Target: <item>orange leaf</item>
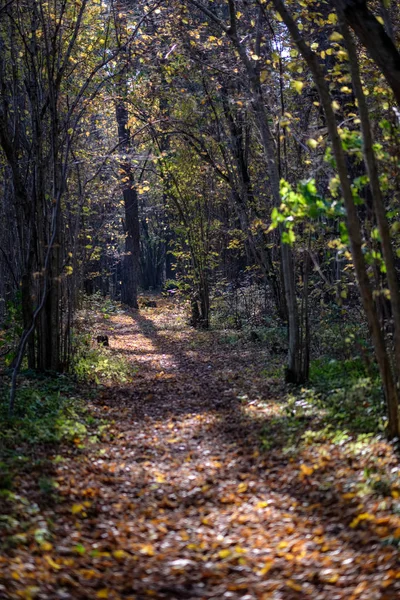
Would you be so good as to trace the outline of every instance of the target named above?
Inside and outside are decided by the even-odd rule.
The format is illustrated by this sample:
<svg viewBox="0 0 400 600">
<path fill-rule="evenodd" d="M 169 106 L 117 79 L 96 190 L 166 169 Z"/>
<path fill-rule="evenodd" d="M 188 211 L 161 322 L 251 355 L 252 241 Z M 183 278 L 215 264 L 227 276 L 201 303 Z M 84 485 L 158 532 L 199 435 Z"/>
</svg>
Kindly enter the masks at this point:
<svg viewBox="0 0 400 600">
<path fill-rule="evenodd" d="M 308 476 L 312 474 L 314 470 L 314 468 L 310 466 L 303 464 L 301 464 L 300 467 L 301 471 L 303 475 Z"/>
</svg>

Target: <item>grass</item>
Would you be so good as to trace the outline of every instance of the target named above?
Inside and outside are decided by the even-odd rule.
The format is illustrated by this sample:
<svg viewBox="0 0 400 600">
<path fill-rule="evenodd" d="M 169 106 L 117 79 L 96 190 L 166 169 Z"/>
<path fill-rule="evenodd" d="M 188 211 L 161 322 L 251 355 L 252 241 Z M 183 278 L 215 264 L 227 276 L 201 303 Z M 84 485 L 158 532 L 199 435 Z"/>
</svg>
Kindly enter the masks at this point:
<svg viewBox="0 0 400 600">
<path fill-rule="evenodd" d="M 73 438 L 77 435 L 86 435 L 86 428 L 83 417 L 84 403 L 74 394 L 77 392 L 75 384 L 65 377 L 57 377 L 42 379 L 35 379 L 22 374 L 23 380 L 20 385 L 17 394 L 14 417 L 8 418 L 8 394 L 5 389 L 0 395 L 0 420 L 3 425 L 0 432 L 0 453 L 6 453 L 21 444 L 27 444 L 31 446 L 40 443 L 56 443 L 64 439 Z"/>
<path fill-rule="evenodd" d="M 72 372 L 79 381 L 94 383 L 99 384 L 105 381 L 111 381 L 119 383 L 125 383 L 131 379 L 135 372 L 132 366 L 125 357 L 102 346 L 93 346 L 90 335 L 80 335 L 75 342 L 76 348 L 72 365 Z"/>
<path fill-rule="evenodd" d="M 281 404 L 280 413 L 266 424 L 261 435 L 261 443 L 265 450 L 280 446 L 289 449 L 305 444 L 321 443 L 329 439 L 336 444 L 351 443 L 355 440 L 362 440 L 367 436 L 381 435 L 386 427 L 386 410 L 378 373 L 368 369 L 360 357 L 343 360 L 321 358 L 312 362 L 310 370 L 310 380 L 308 386 L 300 388 L 291 387 Z M 271 373 L 269 369 L 266 374 L 270 379 Z"/>
</svg>

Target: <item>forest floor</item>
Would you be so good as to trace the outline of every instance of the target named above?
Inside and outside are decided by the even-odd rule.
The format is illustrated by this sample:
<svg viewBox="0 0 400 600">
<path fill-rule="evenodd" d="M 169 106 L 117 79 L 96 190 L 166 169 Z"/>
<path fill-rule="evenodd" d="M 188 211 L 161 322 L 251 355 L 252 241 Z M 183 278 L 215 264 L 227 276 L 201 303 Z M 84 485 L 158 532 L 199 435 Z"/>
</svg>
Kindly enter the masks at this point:
<svg viewBox="0 0 400 600">
<path fill-rule="evenodd" d="M 387 483 L 384 474 L 398 474 L 399 462 L 392 446 L 378 438 L 347 435 L 339 438 L 320 434 L 318 414 L 298 419 L 295 440 L 290 429 L 290 416 L 285 409 L 287 389 L 264 371 L 272 359 L 267 347 L 254 343 L 230 344 L 223 332 L 199 332 L 187 327 L 181 309 L 171 301 L 161 301 L 160 307 L 133 312 L 119 312 L 106 319 L 99 317 L 95 327 L 110 338 L 110 354 L 124 355 L 132 366 L 133 378 L 125 383 L 102 385 L 88 406 L 91 423 L 103 423 L 95 439 L 76 436 L 72 442 L 35 448 L 35 460 L 15 475 L 13 499 L 5 497 L 0 510 L 15 542 L 0 554 L 0 598 L 15 599 L 184 599 L 365 600 L 394 600 L 400 598 L 400 487 Z M 54 483 L 50 491 L 38 485 L 45 463 Z"/>
</svg>

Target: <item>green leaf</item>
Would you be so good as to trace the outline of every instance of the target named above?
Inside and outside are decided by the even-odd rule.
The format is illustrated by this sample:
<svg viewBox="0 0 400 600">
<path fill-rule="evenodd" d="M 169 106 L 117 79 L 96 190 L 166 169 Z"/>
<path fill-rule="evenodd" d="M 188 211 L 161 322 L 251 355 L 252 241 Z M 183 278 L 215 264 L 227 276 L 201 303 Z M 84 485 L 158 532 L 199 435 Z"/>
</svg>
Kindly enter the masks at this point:
<svg viewBox="0 0 400 600">
<path fill-rule="evenodd" d="M 282 242 L 290 245 L 294 243 L 295 241 L 295 235 L 292 229 L 290 229 L 282 233 Z"/>
</svg>

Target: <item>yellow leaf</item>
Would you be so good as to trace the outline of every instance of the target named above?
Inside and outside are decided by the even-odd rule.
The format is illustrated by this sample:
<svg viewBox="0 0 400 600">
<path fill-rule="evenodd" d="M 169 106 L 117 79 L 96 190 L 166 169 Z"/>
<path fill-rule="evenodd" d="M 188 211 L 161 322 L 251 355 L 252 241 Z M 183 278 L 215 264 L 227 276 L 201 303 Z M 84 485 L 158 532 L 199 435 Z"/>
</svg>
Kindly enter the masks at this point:
<svg viewBox="0 0 400 600">
<path fill-rule="evenodd" d="M 141 554 L 143 554 L 149 556 L 153 556 L 155 555 L 155 551 L 152 545 L 150 544 L 145 544 L 140 550 Z"/>
<path fill-rule="evenodd" d="M 375 516 L 369 513 L 363 513 L 357 516 L 360 521 L 366 520 L 373 521 L 375 520 Z"/>
<path fill-rule="evenodd" d="M 382 25 L 384 25 L 384 21 L 382 17 L 380 16 L 376 16 L 376 20 Z"/>
<path fill-rule="evenodd" d="M 46 541 L 42 543 L 41 544 L 40 546 L 43 551 L 49 552 L 53 547 L 51 543 Z"/>
<path fill-rule="evenodd" d="M 306 464 L 301 464 L 300 468 L 302 473 L 307 476 L 311 475 L 313 472 L 314 471 L 313 467 L 305 465 Z"/>
<path fill-rule="evenodd" d="M 394 488 L 391 492 L 391 494 L 394 499 L 398 499 L 400 496 L 400 491 L 395 489 Z"/>
<path fill-rule="evenodd" d="M 100 590 L 96 593 L 96 597 L 98 598 L 107 599 L 108 597 L 108 589 L 105 588 Z"/>
<path fill-rule="evenodd" d="M 91 580 L 95 579 L 97 576 L 97 574 L 96 570 L 92 569 L 81 569 L 80 572 L 81 575 L 84 579 Z"/>
<path fill-rule="evenodd" d="M 84 511 L 85 508 L 83 504 L 74 504 L 71 509 L 72 514 L 77 514 L 83 511 Z"/>
<path fill-rule="evenodd" d="M 327 576 L 323 578 L 323 581 L 326 583 L 335 584 L 339 579 L 339 575 L 338 573 L 334 573 L 331 575 Z"/>
<path fill-rule="evenodd" d="M 338 32 L 333 32 L 329 38 L 331 41 L 335 41 L 337 42 L 342 40 L 343 38 L 343 36 Z"/>
<path fill-rule="evenodd" d="M 224 549 L 220 551 L 219 552 L 218 554 L 220 558 L 224 559 L 230 556 L 231 555 L 231 551 L 228 549 Z"/>
<path fill-rule="evenodd" d="M 314 138 L 310 138 L 307 140 L 307 144 L 310 148 L 314 149 L 317 148 L 318 144 L 317 140 L 313 139 Z"/>
<path fill-rule="evenodd" d="M 328 16 L 328 22 L 332 24 L 336 24 L 337 22 L 337 17 L 336 13 L 330 13 Z"/>
<path fill-rule="evenodd" d="M 298 584 L 291 580 L 287 580 L 286 583 L 287 586 L 292 589 L 296 591 L 301 592 L 302 590 L 302 586 Z"/>
<path fill-rule="evenodd" d="M 268 560 L 263 568 L 259 571 L 258 570 L 258 575 L 262 575 L 261 576 L 266 574 L 270 571 L 274 564 L 273 560 L 271 559 L 269 560 Z"/>
<path fill-rule="evenodd" d="M 21 597 L 25 600 L 32 600 L 37 597 L 38 593 L 40 592 L 40 588 L 36 586 L 29 586 L 18 592 L 17 591 L 17 595 Z"/>
<path fill-rule="evenodd" d="M 244 482 L 243 482 L 239 484 L 237 489 L 238 493 L 242 493 L 246 492 L 248 488 L 248 484 Z"/>
<path fill-rule="evenodd" d="M 50 556 L 46 556 L 45 558 L 48 563 L 53 569 L 58 570 L 62 568 L 62 567 L 53 560 Z"/>
<path fill-rule="evenodd" d="M 292 87 L 296 90 L 298 94 L 301 94 L 302 90 L 304 86 L 304 82 L 299 80 L 293 80 L 291 83 Z"/>
<path fill-rule="evenodd" d="M 333 101 L 332 104 L 332 108 L 335 112 L 339 110 L 340 108 L 340 106 L 338 102 L 337 101 Z"/>
<path fill-rule="evenodd" d="M 362 513 L 353 519 L 349 526 L 353 528 L 357 527 L 360 522 L 363 521 L 374 521 L 375 519 L 374 515 L 373 515 L 369 513 Z"/>
<path fill-rule="evenodd" d="M 113 557 L 117 559 L 123 559 L 127 557 L 129 555 L 123 550 L 117 550 L 112 552 Z"/>
</svg>

